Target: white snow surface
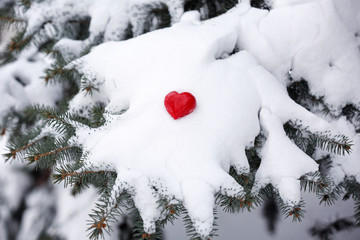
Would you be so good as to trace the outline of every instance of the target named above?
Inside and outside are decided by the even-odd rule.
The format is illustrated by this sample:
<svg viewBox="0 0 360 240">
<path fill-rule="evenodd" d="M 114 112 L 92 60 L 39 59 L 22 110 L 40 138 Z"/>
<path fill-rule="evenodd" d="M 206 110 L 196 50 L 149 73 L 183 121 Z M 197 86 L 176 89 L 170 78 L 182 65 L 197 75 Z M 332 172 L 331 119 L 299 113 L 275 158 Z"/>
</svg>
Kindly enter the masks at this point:
<svg viewBox="0 0 360 240">
<path fill-rule="evenodd" d="M 348 103 L 360 107 L 360 0 L 272 0 L 272 11 L 250 8 L 248 3 L 241 4 L 234 10 L 217 18 L 202 23 L 198 12 L 190 12 L 182 15 L 183 0 L 163 1 L 152 0 L 118 1 L 53 0 L 33 4 L 25 17 L 29 20 L 27 35 L 33 34 L 42 24 L 47 23 L 47 34 L 62 34 L 65 22 L 87 17 L 91 18 L 89 39 L 81 40 L 61 39 L 55 47 L 71 59 L 79 55 L 98 35 L 103 34 L 105 41 L 124 39 L 127 26 L 131 22 L 135 37 L 142 33 L 146 19 L 145 4 L 168 4 L 173 23 L 181 22 L 170 28 L 156 31 L 122 42 L 109 42 L 95 48 L 86 56 L 74 63 L 88 80 L 100 88 L 92 97 L 81 92 L 70 102 L 71 112 L 91 106 L 94 101 L 105 103 L 107 112 L 107 124 L 99 129 L 94 130 L 78 125 L 76 143 L 81 144 L 90 152 L 87 165 L 99 169 L 107 169 L 109 165 L 119 173 L 113 192 L 114 198 L 119 190 L 127 190 L 131 193 L 143 219 L 145 231 L 152 234 L 155 229 L 155 221 L 162 217 L 156 203 L 160 195 L 175 199 L 184 203 L 198 233 L 204 238 L 210 233 L 213 223 L 214 193 L 219 192 L 234 197 L 241 195 L 244 191 L 227 173 L 230 166 L 234 166 L 238 173 L 249 172 L 249 165 L 245 155 L 245 148 L 251 146 L 261 128 L 268 139 L 260 153 L 262 161 L 256 176 L 255 192 L 270 182 L 275 186 L 286 203 L 295 205 L 301 199 L 299 177 L 317 170 L 317 164 L 297 147 L 286 136 L 281 125 L 289 120 L 299 120 L 312 131 L 328 131 L 344 133 L 354 140 L 353 153 L 347 156 L 334 156 L 333 166 L 330 173 L 336 182 L 341 182 L 345 176 L 353 176 L 360 182 L 360 134 L 343 118 L 334 121 L 321 119 L 298 105 L 289 98 L 286 91 L 289 72 L 294 81 L 306 79 L 313 95 L 322 97 L 335 114 Z M 29 49 L 19 60 L 0 69 L 0 117 L 11 109 L 20 110 L 26 105 L 32 103 L 52 104 L 61 97 L 60 88 L 44 86 L 42 71 L 49 62 L 43 55 L 35 55 Z M 54 233 L 63 232 L 68 239 L 82 239 L 70 218 L 85 220 L 91 206 L 74 213 L 83 200 L 73 200 L 68 193 L 59 193 L 58 214 L 55 222 Z M 164 107 L 164 98 L 170 91 L 189 92 L 196 96 L 197 106 L 194 112 L 178 120 L 173 120 Z M 19 184 L 14 179 L 25 182 L 21 177 L 13 175 L 16 171 L 0 166 L 0 177 L 1 195 L 12 209 L 18 205 L 20 197 L 8 191 L 13 184 L 24 189 L 28 186 Z M 95 201 L 93 192 L 88 191 L 85 196 L 90 203 Z M 1 207 L 0 214 L 5 217 L 9 210 Z M 0 219 L 0 238 L 4 237 L 1 230 L 5 225 Z M 22 79 L 25 86 L 18 82 L 15 77 Z M 231 55 L 235 48 L 242 50 Z M 41 198 L 41 191 L 33 195 Z M 33 55 L 37 61 L 28 61 Z M 157 186 L 157 194 L 151 186 Z"/>
<path fill-rule="evenodd" d="M 334 112 L 350 102 L 360 107 L 360 54 L 359 47 L 360 19 L 360 2 L 356 0 L 338 0 L 284 1 L 276 0 L 272 11 L 268 11 L 252 8 L 241 20 L 239 31 L 239 46 L 251 52 L 264 67 L 275 75 L 283 84 L 287 84 L 288 72 L 292 70 L 292 79 L 297 80 L 305 79 L 308 83 L 312 94 L 319 97 L 324 96 L 324 100 Z"/>
<path fill-rule="evenodd" d="M 234 166 L 238 173 L 249 172 L 249 166 L 244 150 L 251 145 L 262 127 L 268 139 L 261 152 L 262 162 L 256 176 L 257 186 L 261 187 L 270 182 L 275 186 L 286 203 L 297 204 L 300 200 L 299 176 L 318 170 L 317 164 L 290 141 L 285 135 L 282 125 L 289 120 L 299 120 L 312 131 L 329 131 L 335 134 L 341 129 L 314 115 L 291 100 L 286 93 L 286 76 L 291 68 L 293 77 L 296 81 L 302 77 L 308 80 L 312 93 L 318 96 L 325 96 L 325 102 L 336 110 L 348 102 L 358 106 L 359 100 L 360 58 L 355 36 L 351 35 L 357 25 L 347 23 L 358 21 L 359 11 L 355 12 L 350 6 L 353 1 L 347 1 L 352 18 L 347 15 L 344 7 L 337 14 L 336 7 L 337 1 L 321 0 L 279 7 L 270 12 L 251 8 L 246 4 L 241 4 L 235 9 L 217 18 L 203 22 L 198 21 L 198 15 L 193 12 L 184 15 L 179 23 L 170 28 L 152 32 L 127 41 L 105 43 L 93 49 L 91 53 L 72 63 L 89 79 L 100 88 L 93 96 L 80 93 L 70 103 L 70 111 L 78 111 L 87 107 L 91 101 L 99 101 L 106 105 L 107 115 L 107 124 L 99 129 L 93 130 L 79 125 L 75 141 L 91 153 L 86 164 L 95 169 L 108 169 L 108 164 L 119 173 L 113 192 L 114 198 L 119 190 L 127 190 L 131 193 L 143 219 L 145 231 L 152 234 L 155 229 L 155 221 L 162 217 L 155 201 L 159 198 L 151 187 L 156 185 L 161 195 L 182 201 L 187 209 L 198 233 L 204 238 L 211 232 L 213 220 L 214 193 L 220 191 L 224 194 L 235 197 L 242 194 L 242 188 L 227 173 L 230 166 Z M 164 106 L 164 98 L 170 91 L 189 92 L 196 96 L 197 106 L 194 112 L 178 120 L 171 119 Z M 344 169 L 346 175 L 353 175 L 354 170 Z M 231 55 L 235 48 L 246 49 Z M 329 60 L 335 69 L 329 70 Z"/>
</svg>

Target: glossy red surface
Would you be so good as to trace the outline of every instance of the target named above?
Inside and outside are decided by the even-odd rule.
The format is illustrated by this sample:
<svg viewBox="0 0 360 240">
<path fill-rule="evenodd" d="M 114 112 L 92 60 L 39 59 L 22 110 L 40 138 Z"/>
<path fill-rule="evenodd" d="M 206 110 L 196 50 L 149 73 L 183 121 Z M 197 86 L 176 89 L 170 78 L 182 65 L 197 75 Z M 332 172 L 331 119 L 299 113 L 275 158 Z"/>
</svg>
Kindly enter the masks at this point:
<svg viewBox="0 0 360 240">
<path fill-rule="evenodd" d="M 173 91 L 166 95 L 164 102 L 165 107 L 168 112 L 174 119 L 178 119 L 187 115 L 193 112 L 196 106 L 196 100 L 194 96 L 190 93 L 186 92 L 180 93 Z"/>
</svg>

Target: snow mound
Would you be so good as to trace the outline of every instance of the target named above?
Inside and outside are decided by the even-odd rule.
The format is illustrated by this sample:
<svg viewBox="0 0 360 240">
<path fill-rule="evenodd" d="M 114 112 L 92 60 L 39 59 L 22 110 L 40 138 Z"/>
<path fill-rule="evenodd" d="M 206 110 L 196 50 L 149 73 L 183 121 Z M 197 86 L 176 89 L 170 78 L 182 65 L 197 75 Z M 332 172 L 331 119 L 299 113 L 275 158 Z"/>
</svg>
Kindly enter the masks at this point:
<svg viewBox="0 0 360 240">
<path fill-rule="evenodd" d="M 318 97 L 324 97 L 325 102 L 335 114 L 341 108 L 350 103 L 360 107 L 360 53 L 359 49 L 360 31 L 360 2 L 356 0 L 323 0 L 301 1 L 282 1 L 278 0 L 273 3 L 274 10 L 268 11 L 253 8 L 241 19 L 239 44 L 242 48 L 251 52 L 264 67 L 275 75 L 284 85 L 289 83 L 288 79 L 289 73 L 295 81 L 305 79 L 308 83 L 312 94 Z"/>
<path fill-rule="evenodd" d="M 70 112 L 82 112 L 93 100 L 106 106 L 107 125 L 95 130 L 78 125 L 74 141 L 91 153 L 85 163 L 87 168 L 109 170 L 109 166 L 117 172 L 118 176 L 112 194 L 115 199 L 119 189 L 129 191 L 144 221 L 144 230 L 150 234 L 155 231 L 155 221 L 161 218 L 157 203 L 160 191 L 163 197 L 174 198 L 183 203 L 187 209 L 197 231 L 203 238 L 211 232 L 213 221 L 214 195 L 217 191 L 232 197 L 237 197 L 243 195 L 243 188 L 227 173 L 231 165 L 240 173 L 249 172 L 249 164 L 245 155 L 245 148 L 252 145 L 262 126 L 268 140 L 261 153 L 263 159 L 256 178 L 259 187 L 271 183 L 278 189 L 283 200 L 291 205 L 300 202 L 300 191 L 299 176 L 318 170 L 317 164 L 299 149 L 285 135 L 282 124 L 290 120 L 299 120 L 312 131 L 329 131 L 334 130 L 329 123 L 317 117 L 291 100 L 287 94 L 285 86 L 255 60 L 248 51 L 233 52 L 244 47 L 240 44 L 243 19 L 253 12 L 247 4 L 241 4 L 228 14 L 201 23 L 193 12 L 171 28 L 155 31 L 127 41 L 105 43 L 93 49 L 91 53 L 73 63 L 88 81 L 93 81 L 99 90 L 92 95 L 80 93 L 70 102 Z M 164 106 L 164 98 L 170 91 L 189 92 L 195 96 L 197 107 L 192 113 L 178 120 L 171 118 Z M 159 190 L 157 193 L 152 186 Z"/>
</svg>

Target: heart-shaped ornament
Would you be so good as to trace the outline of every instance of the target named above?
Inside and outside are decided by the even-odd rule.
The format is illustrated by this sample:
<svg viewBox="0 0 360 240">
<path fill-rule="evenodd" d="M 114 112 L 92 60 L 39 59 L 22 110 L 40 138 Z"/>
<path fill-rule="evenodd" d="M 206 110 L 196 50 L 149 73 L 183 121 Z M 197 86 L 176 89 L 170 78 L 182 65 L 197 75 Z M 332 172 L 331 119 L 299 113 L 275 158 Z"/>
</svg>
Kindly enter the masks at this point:
<svg viewBox="0 0 360 240">
<path fill-rule="evenodd" d="M 191 93 L 185 92 L 179 94 L 178 92 L 174 91 L 172 91 L 166 95 L 164 102 L 165 107 L 168 112 L 175 120 L 185 116 L 193 112 L 196 106 L 196 100 L 194 96 Z"/>
</svg>

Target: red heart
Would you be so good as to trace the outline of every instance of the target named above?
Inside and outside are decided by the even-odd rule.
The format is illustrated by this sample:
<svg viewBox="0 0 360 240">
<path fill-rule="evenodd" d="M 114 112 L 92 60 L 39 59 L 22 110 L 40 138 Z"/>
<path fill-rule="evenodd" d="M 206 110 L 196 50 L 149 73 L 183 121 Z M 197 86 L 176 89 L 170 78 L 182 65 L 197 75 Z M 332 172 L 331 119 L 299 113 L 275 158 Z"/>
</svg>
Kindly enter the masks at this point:
<svg viewBox="0 0 360 240">
<path fill-rule="evenodd" d="M 165 107 L 168 112 L 174 119 L 178 119 L 187 115 L 193 112 L 196 106 L 196 100 L 194 96 L 190 93 L 186 92 L 184 92 L 180 94 L 175 91 L 172 91 L 166 95 L 164 102 Z"/>
</svg>

